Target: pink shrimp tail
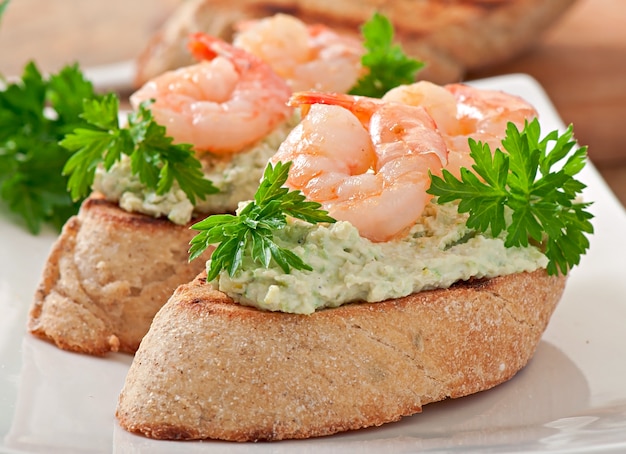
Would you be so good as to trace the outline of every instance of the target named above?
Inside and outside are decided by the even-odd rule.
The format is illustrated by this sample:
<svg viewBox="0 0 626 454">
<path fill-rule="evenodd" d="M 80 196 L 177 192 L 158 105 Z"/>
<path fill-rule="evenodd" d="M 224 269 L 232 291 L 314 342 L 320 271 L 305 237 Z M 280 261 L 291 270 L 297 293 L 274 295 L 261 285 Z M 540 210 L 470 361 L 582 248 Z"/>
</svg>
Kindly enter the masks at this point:
<svg viewBox="0 0 626 454">
<path fill-rule="evenodd" d="M 221 40 L 205 33 L 197 32 L 190 35 L 189 38 L 187 47 L 195 59 L 199 61 L 206 60 L 212 60 L 220 54 L 215 47 L 217 43 L 221 41 Z"/>
<path fill-rule="evenodd" d="M 198 61 L 211 60 L 219 56 L 225 57 L 238 67 L 240 71 L 249 69 L 255 65 L 262 64 L 262 61 L 254 55 L 242 49 L 235 47 L 219 38 L 201 32 L 197 32 L 190 35 L 188 42 L 188 48 L 191 53 Z"/>
<path fill-rule="evenodd" d="M 299 107 L 301 114 L 303 117 L 307 115 L 310 109 L 313 104 L 335 104 L 331 102 L 325 102 L 325 100 L 329 100 L 333 94 L 329 93 L 325 93 L 309 91 L 304 92 L 297 92 L 292 94 L 287 104 L 292 107 Z"/>
<path fill-rule="evenodd" d="M 289 105 L 295 107 L 300 106 L 304 115 L 308 110 L 307 106 L 318 104 L 337 105 L 351 111 L 363 124 L 367 124 L 373 113 L 381 104 L 380 100 L 363 96 L 357 96 L 341 93 L 332 93 L 309 91 L 293 93 L 289 101 Z"/>
<path fill-rule="evenodd" d="M 325 92 L 307 91 L 293 93 L 289 101 L 289 105 L 296 107 L 304 105 L 321 104 L 339 105 L 348 108 L 354 103 L 355 97 L 346 94 Z"/>
</svg>

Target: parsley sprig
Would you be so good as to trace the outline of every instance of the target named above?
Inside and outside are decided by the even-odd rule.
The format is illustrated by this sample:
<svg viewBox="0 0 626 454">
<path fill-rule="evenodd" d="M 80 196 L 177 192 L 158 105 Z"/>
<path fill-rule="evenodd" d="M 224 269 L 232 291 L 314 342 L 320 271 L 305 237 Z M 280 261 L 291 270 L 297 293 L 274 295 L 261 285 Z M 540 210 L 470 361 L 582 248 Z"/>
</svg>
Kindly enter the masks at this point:
<svg viewBox="0 0 626 454">
<path fill-rule="evenodd" d="M 363 24 L 361 31 L 367 52 L 362 56 L 361 63 L 368 70 L 366 74 L 360 78 L 349 94 L 380 98 L 389 90 L 399 85 L 413 83 L 417 72 L 423 67 L 424 63 L 409 57 L 405 54 L 400 45 L 393 43 L 394 35 L 394 29 L 389 19 L 379 13 L 375 13 L 370 20 Z"/>
<path fill-rule="evenodd" d="M 488 145 L 469 139 L 470 155 L 474 160 L 473 172 L 465 168 L 461 168 L 461 180 L 444 169 L 443 177 L 433 176 L 429 193 L 438 197 L 438 204 L 460 200 L 458 211 L 469 214 L 467 226 L 482 232 L 490 232 L 494 237 L 505 231 L 505 247 L 527 246 L 530 241 L 543 245 L 549 262 L 547 269 L 549 274 L 567 273 L 571 267 L 578 264 L 581 257 L 590 246 L 586 234 L 594 233 L 590 220 L 593 216 L 586 210 L 591 203 L 583 203 L 578 200 L 585 185 L 573 177 L 585 166 L 587 147 L 575 148 L 572 125 L 561 135 L 553 131 L 540 140 L 540 124 L 535 118 L 520 131 L 513 123 L 509 123 L 502 145 L 506 153 L 499 148 L 493 153 Z M 507 217 L 505 207 L 510 208 L 511 216 Z M 561 168 L 554 169 L 558 162 Z M 548 151 L 549 143 L 553 148 Z"/>
<path fill-rule="evenodd" d="M 69 65 L 45 78 L 34 63 L 30 62 L 24 68 L 21 78 L 16 82 L 5 84 L 4 90 L 0 89 L 0 197 L 12 212 L 21 218 L 30 232 L 37 235 L 44 223 L 50 223 L 59 229 L 69 217 L 78 211 L 79 201 L 73 201 L 66 191 L 67 179 L 62 174 L 62 170 L 71 153 L 57 143 L 68 133 L 78 127 L 85 126 L 86 122 L 79 116 L 82 111 L 82 99 L 98 98 L 92 85 L 83 75 L 77 65 Z"/>
<path fill-rule="evenodd" d="M 193 205 L 197 197 L 204 200 L 206 195 L 219 192 L 212 182 L 204 178 L 200 162 L 196 159 L 191 144 L 173 144 L 173 139 L 167 135 L 164 127 L 155 122 L 147 103 L 142 103 L 139 108 L 128 115 L 128 125 L 120 128 L 119 111 L 119 101 L 116 95 L 110 94 L 101 99 L 85 100 L 81 117 L 88 122 L 88 128 L 77 128 L 59 143 L 74 153 L 63 168 L 63 175 L 69 175 L 67 187 L 75 201 L 85 196 L 90 190 L 97 166 L 101 163 L 107 171 L 125 154 L 130 157 L 131 169 L 148 188 L 155 189 L 157 194 L 165 194 L 176 180 Z"/>
<path fill-rule="evenodd" d="M 287 179 L 291 163 L 278 162 L 274 167 L 270 162 L 265 170 L 263 178 L 253 200 L 237 215 L 224 214 L 211 216 L 193 225 L 192 229 L 200 231 L 190 242 L 190 260 L 197 258 L 212 244 L 219 244 L 212 254 L 207 280 L 211 281 L 216 278 L 222 270 L 227 270 L 231 276 L 244 267 L 244 257 L 251 257 L 253 262 L 267 268 L 273 259 L 287 274 L 291 269 L 312 270 L 303 260 L 288 249 L 282 248 L 274 241 L 274 232 L 287 226 L 287 216 L 303 220 L 312 223 L 335 222 L 317 202 L 307 201 L 300 191 L 282 187 Z"/>
<path fill-rule="evenodd" d="M 1 20 L 4 13 L 9 4 L 10 0 L 3 0 L 1 1 L 0 2 L 0 20 Z"/>
</svg>

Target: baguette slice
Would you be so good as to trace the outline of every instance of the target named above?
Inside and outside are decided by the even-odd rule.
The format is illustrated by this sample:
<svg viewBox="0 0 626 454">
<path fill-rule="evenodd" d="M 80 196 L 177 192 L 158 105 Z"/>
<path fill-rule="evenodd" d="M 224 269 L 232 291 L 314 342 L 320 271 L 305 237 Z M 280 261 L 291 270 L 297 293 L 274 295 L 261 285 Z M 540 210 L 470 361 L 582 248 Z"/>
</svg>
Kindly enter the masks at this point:
<svg viewBox="0 0 626 454">
<path fill-rule="evenodd" d="M 194 63 L 186 48 L 186 41 L 190 33 L 200 31 L 228 40 L 232 38 L 236 23 L 243 20 L 267 17 L 279 12 L 291 14 L 310 24 L 321 23 L 343 33 L 360 35 L 359 27 L 377 11 L 385 15 L 394 23 L 397 41 L 401 43 L 406 53 L 427 63 L 426 67 L 418 74 L 419 78 L 441 84 L 460 81 L 466 72 L 486 67 L 512 58 L 533 46 L 544 31 L 549 28 L 576 0 L 465 0 L 461 1 L 369 0 L 241 0 L 237 2 L 226 0 L 187 0 L 181 4 L 149 41 L 137 58 L 135 84 L 138 88 L 152 78 L 166 71 Z"/>
<path fill-rule="evenodd" d="M 52 248 L 29 313 L 28 330 L 35 335 L 52 342 L 62 349 L 96 355 L 117 351 L 134 353 L 148 330 L 153 317 L 170 296 L 177 286 L 194 278 L 205 267 L 202 259 L 188 263 L 189 242 L 195 233 L 187 225 L 179 226 L 165 219 L 156 219 L 146 215 L 127 212 L 96 194 L 83 201 L 79 214 L 69 219 Z M 208 252 L 203 258 L 208 259 Z"/>
<path fill-rule="evenodd" d="M 421 411 L 423 405 L 449 398 L 455 398 L 486 390 L 513 377 L 531 359 L 565 286 L 565 276 L 551 277 L 541 270 L 458 284 L 449 289 L 429 291 L 379 303 L 356 303 L 305 315 L 266 312 L 237 304 L 205 282 L 204 272 L 189 284 L 180 286 L 156 316 L 133 361 L 118 401 L 116 416 L 124 429 L 156 439 L 218 439 L 234 441 L 274 440 L 315 437 L 392 422 Z"/>
</svg>

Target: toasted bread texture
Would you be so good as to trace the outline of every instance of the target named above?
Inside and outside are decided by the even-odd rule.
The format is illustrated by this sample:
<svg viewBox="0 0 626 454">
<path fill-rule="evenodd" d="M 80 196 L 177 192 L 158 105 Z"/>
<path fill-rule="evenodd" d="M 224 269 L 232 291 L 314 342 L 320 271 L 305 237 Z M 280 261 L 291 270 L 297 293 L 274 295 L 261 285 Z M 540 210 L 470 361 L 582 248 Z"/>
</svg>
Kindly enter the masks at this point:
<svg viewBox="0 0 626 454">
<path fill-rule="evenodd" d="M 458 284 L 448 289 L 428 291 L 378 303 L 355 303 L 306 315 L 266 312 L 234 303 L 229 297 L 207 285 L 204 273 L 188 284 L 180 286 L 157 315 L 135 356 L 119 399 L 116 414 L 122 428 L 156 439 L 218 439 L 234 441 L 274 440 L 315 437 L 392 422 L 421 411 L 423 405 L 449 398 L 455 398 L 486 390 L 513 377 L 530 360 L 565 287 L 565 277 L 548 276 L 544 270 Z"/>
<path fill-rule="evenodd" d="M 164 71 L 191 64 L 193 60 L 186 48 L 186 40 L 190 32 L 201 31 L 229 40 L 233 37 L 235 23 L 243 20 L 266 17 L 281 12 L 291 14 L 310 24 L 319 23 L 332 27 L 339 32 L 354 35 L 360 35 L 360 27 L 376 11 L 386 15 L 394 24 L 397 42 L 401 43 L 406 53 L 425 62 L 427 66 L 418 74 L 419 78 L 442 84 L 461 80 L 467 71 L 483 68 L 515 57 L 535 44 L 543 32 L 565 12 L 575 0 L 445 0 L 416 1 L 409 0 L 241 0 L 236 2 L 221 0 L 186 0 L 178 8 L 155 34 L 138 57 L 135 84 L 139 86 Z"/>
<path fill-rule="evenodd" d="M 189 242 L 195 233 L 186 225 L 176 225 L 166 219 L 158 219 L 140 214 L 127 212 L 96 194 L 83 201 L 79 214 L 68 220 L 50 253 L 29 314 L 28 329 L 35 335 L 52 342 L 62 349 L 96 355 L 117 351 L 135 353 L 153 318 L 179 284 L 191 281 L 204 267 L 205 260 L 201 259 L 188 263 Z"/>
</svg>

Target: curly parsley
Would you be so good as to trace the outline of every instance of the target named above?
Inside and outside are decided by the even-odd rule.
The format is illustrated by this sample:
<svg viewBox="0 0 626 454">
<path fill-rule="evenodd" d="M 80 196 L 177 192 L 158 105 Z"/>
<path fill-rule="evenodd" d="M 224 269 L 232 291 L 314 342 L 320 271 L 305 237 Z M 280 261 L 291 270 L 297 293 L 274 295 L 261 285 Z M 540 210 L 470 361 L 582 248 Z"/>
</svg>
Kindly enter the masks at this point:
<svg viewBox="0 0 626 454">
<path fill-rule="evenodd" d="M 470 228 L 496 236 L 505 231 L 505 247 L 526 246 L 532 241 L 543 245 L 549 262 L 547 269 L 549 274 L 567 273 L 573 266 L 578 264 L 581 257 L 589 247 L 589 241 L 586 235 L 594 232 L 590 220 L 593 216 L 586 210 L 590 204 L 579 202 L 579 195 L 586 186 L 574 178 L 585 165 L 587 147 L 575 148 L 572 125 L 561 135 L 555 130 L 540 140 L 540 124 L 535 118 L 520 132 L 512 122 L 508 124 L 505 138 L 502 142 L 503 152 L 499 147 L 493 154 L 488 145 L 470 139 L 470 156 L 474 159 L 473 172 L 465 168 L 461 168 L 461 179 L 456 178 L 447 170 L 443 170 L 443 177 L 433 176 L 429 193 L 438 197 L 438 204 L 459 200 L 459 212 L 469 213 L 467 224 Z M 505 207 L 511 211 L 510 222 L 505 214 Z M 561 163 L 559 170 L 553 169 L 557 163 Z M 548 144 L 552 144 L 552 149 L 548 152 Z"/>
<path fill-rule="evenodd" d="M 201 163 L 196 159 L 191 144 L 173 144 L 173 139 L 166 135 L 165 128 L 155 122 L 146 102 L 128 116 L 128 126 L 123 128 L 119 124 L 119 101 L 116 95 L 110 94 L 101 99 L 85 100 L 82 116 L 87 122 L 89 128 L 77 128 L 59 143 L 74 153 L 64 167 L 63 174 L 69 176 L 67 187 L 73 199 L 77 200 L 87 195 L 93 182 L 97 166 L 102 164 L 107 171 L 125 154 L 130 157 L 132 173 L 137 175 L 143 184 L 161 194 L 167 192 L 176 180 L 193 205 L 197 198 L 204 199 L 206 195 L 219 192 L 212 182 L 204 178 L 201 168 Z"/>
<path fill-rule="evenodd" d="M 22 219 L 29 231 L 36 235 L 44 223 L 50 223 L 59 229 L 69 217 L 77 212 L 81 200 L 72 201 L 66 190 L 67 180 L 62 174 L 62 170 L 71 153 L 57 143 L 68 133 L 77 127 L 85 126 L 86 122 L 80 117 L 83 99 L 97 98 L 91 83 L 85 79 L 77 65 L 67 66 L 57 73 L 44 78 L 34 63 L 30 62 L 25 66 L 21 79 L 14 83 L 6 84 L 4 90 L 0 90 L 0 197 L 12 212 Z M 3 3 L 3 9 L 9 3 Z"/>
<path fill-rule="evenodd" d="M 287 215 L 312 223 L 335 222 L 317 202 L 306 201 L 300 190 L 291 191 L 283 186 L 287 179 L 291 163 L 284 164 L 279 162 L 274 166 L 270 164 L 266 167 L 262 181 L 252 201 L 236 216 L 228 214 L 213 215 L 193 225 L 192 229 L 200 231 L 191 241 L 190 260 L 197 258 L 212 244 L 220 243 L 212 253 L 208 281 L 215 279 L 222 270 L 227 270 L 231 276 L 243 267 L 244 257 L 249 256 L 253 262 L 268 268 L 272 259 L 287 273 L 291 268 L 310 270 L 312 269 L 290 250 L 279 247 L 273 240 L 274 231 L 284 228 L 287 224 Z"/>
<path fill-rule="evenodd" d="M 409 57 L 404 53 L 400 45 L 393 44 L 394 31 L 393 26 L 388 18 L 376 12 L 371 19 L 362 26 L 361 30 L 367 52 L 362 56 L 361 63 L 368 70 L 366 74 L 360 78 L 349 94 L 380 98 L 389 90 L 399 85 L 413 83 L 417 73 L 425 64 Z"/>
</svg>

